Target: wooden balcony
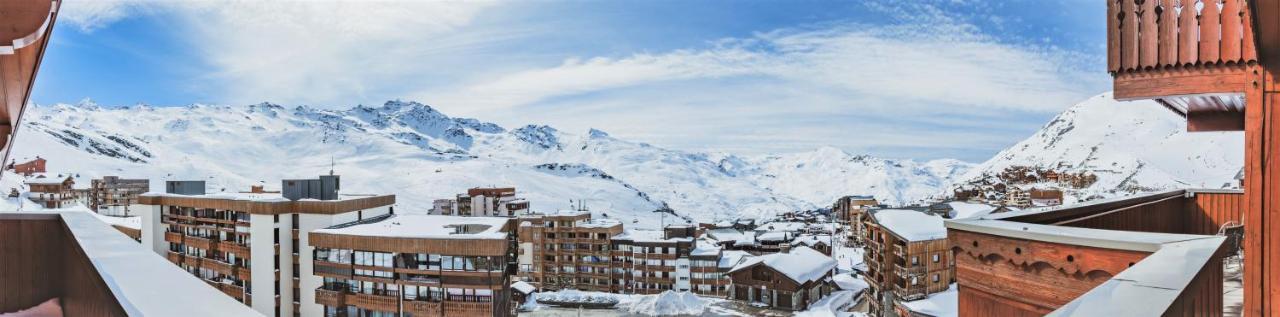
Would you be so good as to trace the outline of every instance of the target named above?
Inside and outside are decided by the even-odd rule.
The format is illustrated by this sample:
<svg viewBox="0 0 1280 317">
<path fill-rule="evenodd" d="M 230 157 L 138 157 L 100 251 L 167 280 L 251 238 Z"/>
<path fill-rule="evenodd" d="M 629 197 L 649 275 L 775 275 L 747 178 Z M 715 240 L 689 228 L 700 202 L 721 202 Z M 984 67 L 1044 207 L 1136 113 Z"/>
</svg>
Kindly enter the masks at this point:
<svg viewBox="0 0 1280 317">
<path fill-rule="evenodd" d="M 948 237 L 956 258 L 956 278 L 960 290 L 959 299 L 960 315 L 1037 315 L 1050 314 L 1072 316 L 1223 315 L 1223 275 L 1221 257 L 1224 253 L 1227 237 L 1217 235 L 1220 229 L 1238 224 L 1243 210 L 1243 194 L 1238 191 L 1177 190 L 1140 196 L 1106 200 L 1075 206 L 995 214 L 978 219 L 947 221 Z"/>
<path fill-rule="evenodd" d="M 335 307 L 342 307 L 346 305 L 346 296 L 344 292 L 340 291 L 327 290 L 322 288 L 315 289 L 315 299 L 316 303 L 324 306 Z"/>
<path fill-rule="evenodd" d="M 26 213 L 0 214 L 0 279 L 7 287 L 0 291 L 0 311 L 11 312 L 32 307 L 50 299 L 59 299 L 64 314 L 70 316 L 253 316 L 258 314 L 170 262 L 181 257 L 175 254 L 166 254 L 167 261 L 86 212 Z"/>
<path fill-rule="evenodd" d="M 383 311 L 399 311 L 398 298 L 395 296 L 366 294 L 348 294 L 344 295 L 347 305 L 368 309 Z"/>
<path fill-rule="evenodd" d="M 1220 5 L 1200 5 L 1194 0 L 1107 0 L 1108 69 L 1115 78 L 1116 99 L 1158 98 L 1156 97 L 1239 92 L 1245 86 L 1245 65 L 1257 62 L 1257 54 L 1247 0 L 1222 0 Z"/>
</svg>

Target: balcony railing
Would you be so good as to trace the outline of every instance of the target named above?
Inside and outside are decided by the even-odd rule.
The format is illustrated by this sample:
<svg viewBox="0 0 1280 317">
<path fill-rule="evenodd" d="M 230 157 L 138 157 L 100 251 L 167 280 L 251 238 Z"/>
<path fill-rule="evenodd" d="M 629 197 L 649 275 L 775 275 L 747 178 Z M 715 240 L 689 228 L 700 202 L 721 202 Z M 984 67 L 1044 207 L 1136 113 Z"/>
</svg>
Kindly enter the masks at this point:
<svg viewBox="0 0 1280 317">
<path fill-rule="evenodd" d="M 1256 61 L 1256 53 L 1246 0 L 1224 0 L 1199 2 L 1195 0 L 1108 0 L 1108 69 L 1113 73 L 1118 73 L 1206 65 L 1242 65 L 1247 62 Z"/>
<path fill-rule="evenodd" d="M 0 279 L 9 286 L 0 291 L 0 311 L 14 311 L 31 307 L 51 298 L 58 298 L 67 316 L 260 316 L 257 312 L 223 294 L 224 290 L 212 287 L 117 231 L 86 212 L 0 214 L 0 265 Z"/>
<path fill-rule="evenodd" d="M 1221 229 L 1239 225 L 1243 209 L 1243 194 L 1239 191 L 1203 190 L 1177 190 L 1134 197 L 1105 200 L 1082 205 L 989 215 L 980 219 L 946 221 L 948 238 L 956 257 L 956 280 L 960 287 L 961 309 L 983 307 L 1003 311 L 1038 315 L 1081 316 L 1219 315 L 1223 313 L 1223 279 L 1222 260 L 1229 236 L 1218 235 Z M 966 296 L 965 292 L 979 292 L 980 296 Z M 1041 268 L 1026 272 L 1025 267 Z M 961 315 L 980 313 L 961 311 Z"/>
</svg>

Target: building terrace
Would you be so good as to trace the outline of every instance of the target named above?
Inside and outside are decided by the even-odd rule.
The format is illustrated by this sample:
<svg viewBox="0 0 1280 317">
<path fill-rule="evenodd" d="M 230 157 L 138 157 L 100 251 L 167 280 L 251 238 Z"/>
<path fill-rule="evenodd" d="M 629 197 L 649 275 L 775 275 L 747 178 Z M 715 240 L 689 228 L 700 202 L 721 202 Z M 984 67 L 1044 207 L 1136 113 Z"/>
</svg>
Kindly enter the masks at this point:
<svg viewBox="0 0 1280 317">
<path fill-rule="evenodd" d="M 972 219 L 947 221 L 948 237 L 956 259 L 956 277 L 959 288 L 959 310 L 962 315 L 1036 316 L 1047 314 L 1062 316 L 1150 316 L 1188 313 L 1215 316 L 1223 314 L 1223 274 L 1222 257 L 1229 254 L 1229 235 L 1219 236 L 1223 229 L 1239 226 L 1243 194 L 1239 191 L 1211 190 L 1173 190 L 1154 194 L 1105 200 L 1077 206 L 994 214 Z"/>
</svg>

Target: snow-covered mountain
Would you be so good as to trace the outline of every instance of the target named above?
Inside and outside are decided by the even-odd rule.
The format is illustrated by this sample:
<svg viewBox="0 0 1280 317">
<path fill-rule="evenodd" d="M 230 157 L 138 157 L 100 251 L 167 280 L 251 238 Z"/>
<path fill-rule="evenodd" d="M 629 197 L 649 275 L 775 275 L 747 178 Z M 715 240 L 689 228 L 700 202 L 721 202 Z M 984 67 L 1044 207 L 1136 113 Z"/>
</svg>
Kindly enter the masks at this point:
<svg viewBox="0 0 1280 317">
<path fill-rule="evenodd" d="M 1053 119 L 1032 136 L 999 153 L 991 159 L 970 170 L 956 182 L 962 186 L 1001 183 L 1023 187 L 1056 187 L 1033 174 L 1049 171 L 1074 175 L 1093 175 L 1096 180 L 1078 187 L 1065 186 L 1067 203 L 1086 199 L 1110 197 L 1136 192 L 1175 188 L 1239 188 L 1235 178 L 1243 166 L 1243 134 L 1239 132 L 1186 132 L 1186 120 L 1153 101 L 1117 102 L 1107 92 L 1077 104 Z M 1001 178 L 1001 173 L 1014 172 L 1033 176 L 1010 184 L 1009 177 Z"/>
<path fill-rule="evenodd" d="M 781 212 L 828 207 L 839 195 L 872 194 L 889 204 L 911 203 L 946 191 L 952 179 L 970 168 L 970 164 L 953 160 L 919 162 L 852 155 L 829 147 L 803 153 L 763 156 L 685 152 L 619 139 L 595 128 L 584 134 L 567 133 L 548 126 L 532 125 L 511 129 L 474 119 L 451 117 L 417 102 L 390 101 L 379 107 L 358 106 L 345 110 L 327 110 L 303 106 L 287 107 L 266 103 L 247 106 L 195 105 L 180 107 L 102 107 L 87 101 L 75 105 L 59 104 L 32 107 L 26 115 L 11 157 L 19 161 L 39 156 L 47 158 L 50 171 L 77 174 L 84 185 L 91 178 L 107 175 L 152 178 L 153 191 L 163 189 L 162 180 L 204 179 L 216 190 L 240 191 L 258 183 L 277 188 L 279 178 L 313 177 L 333 169 L 342 176 L 346 193 L 397 193 L 400 212 L 426 211 L 434 199 L 446 198 L 475 186 L 515 186 L 537 212 L 568 208 L 572 201 L 584 201 L 593 211 L 643 227 L 657 227 L 661 219 L 653 211 L 666 209 L 687 220 L 710 222 L 745 217 L 765 218 Z"/>
</svg>

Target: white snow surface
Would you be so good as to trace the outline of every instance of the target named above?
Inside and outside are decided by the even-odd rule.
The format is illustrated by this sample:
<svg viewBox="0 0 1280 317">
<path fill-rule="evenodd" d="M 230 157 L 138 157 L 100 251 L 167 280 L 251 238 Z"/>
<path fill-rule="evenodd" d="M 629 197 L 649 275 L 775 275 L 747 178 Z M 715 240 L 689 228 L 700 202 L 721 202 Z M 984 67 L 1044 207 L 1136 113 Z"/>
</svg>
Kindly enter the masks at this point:
<svg viewBox="0 0 1280 317">
<path fill-rule="evenodd" d="M 375 222 L 364 223 L 343 227 L 318 229 L 312 232 L 320 233 L 365 236 L 398 237 L 436 239 L 507 239 L 507 234 L 501 231 L 509 218 L 408 214 L 397 214 Z M 473 226 L 477 231 L 464 233 L 455 233 L 455 226 Z"/>
<path fill-rule="evenodd" d="M 932 294 L 923 299 L 901 303 L 907 308 L 914 312 L 926 314 L 930 316 L 941 317 L 954 317 L 958 316 L 958 292 L 955 284 L 952 284 L 948 290 L 938 293 Z"/>
<path fill-rule="evenodd" d="M 934 215 L 930 215 L 919 211 L 895 209 L 884 209 L 875 211 L 873 215 L 881 226 L 889 230 L 908 241 L 919 241 L 941 239 L 947 238 L 945 225 L 942 218 Z"/>
<path fill-rule="evenodd" d="M 1089 172 L 1097 176 L 1097 182 L 1085 189 L 1064 191 L 1064 204 L 1076 203 L 1091 197 L 1095 199 L 1129 195 L 1133 192 L 1154 191 L 1179 188 L 1240 188 L 1234 178 L 1243 168 L 1243 132 L 1186 132 L 1186 120 L 1151 100 L 1125 102 L 1115 101 L 1109 91 L 1083 101 L 1057 116 L 1030 137 L 998 153 L 991 159 L 967 171 L 956 183 L 965 184 L 985 179 L 993 180 L 997 174 L 1012 166 L 1033 167 L 1073 173 Z M 1028 184 L 1021 187 L 1053 187 L 1052 184 Z"/>
<path fill-rule="evenodd" d="M 997 208 L 990 205 L 978 203 L 960 202 L 949 202 L 948 204 L 952 209 L 949 216 L 953 219 L 963 219 L 981 217 L 989 214 Z"/>
<path fill-rule="evenodd" d="M 827 273 L 832 271 L 837 265 L 836 261 L 822 253 L 805 246 L 793 247 L 789 253 L 774 253 L 750 258 L 734 267 L 728 272 L 734 272 L 759 264 L 765 265 L 785 275 L 789 278 L 799 283 L 804 283 L 822 278 Z"/>
<path fill-rule="evenodd" d="M 792 316 L 797 317 L 836 317 L 853 316 L 854 313 L 845 311 L 846 308 L 855 302 L 856 291 L 844 290 L 834 292 L 812 304 L 807 310 L 798 312 Z"/>
<path fill-rule="evenodd" d="M 32 106 L 26 114 L 10 157 L 21 162 L 39 156 L 49 159 L 48 169 L 78 173 L 77 184 L 106 175 L 152 179 L 153 191 L 163 191 L 164 180 L 206 180 L 211 193 L 245 191 L 252 185 L 278 186 L 280 179 L 307 178 L 327 173 L 331 168 L 342 177 L 344 193 L 397 194 L 398 213 L 427 212 L 434 199 L 449 198 L 474 186 L 514 186 L 530 202 L 532 211 L 546 212 L 571 208 L 571 199 L 636 228 L 660 229 L 660 219 L 651 212 L 666 207 L 687 220 L 711 223 L 742 218 L 765 219 L 784 212 L 825 208 L 842 195 L 867 194 L 889 204 L 918 201 L 941 192 L 971 164 L 950 160 L 919 162 L 853 155 L 831 148 L 792 154 L 756 156 L 678 151 L 616 138 L 596 129 L 579 135 L 536 124 L 510 129 L 474 119 L 451 117 L 416 102 L 391 101 L 379 106 L 358 106 L 345 110 L 328 110 L 305 106 L 287 107 L 266 103 L 246 106 L 194 105 L 179 107 L 102 107 L 90 102 Z"/>
<path fill-rule="evenodd" d="M 648 316 L 659 316 L 686 315 L 695 316 L 700 315 L 706 310 L 707 302 L 700 297 L 690 292 L 679 292 L 668 290 L 658 294 L 633 296 L 629 300 L 625 300 L 619 303 L 618 308 L 633 314 Z"/>
<path fill-rule="evenodd" d="M 864 290 L 869 287 L 869 284 L 864 280 L 849 274 L 838 274 L 832 277 L 834 282 L 841 290 L 848 290 L 856 293 Z"/>
</svg>

